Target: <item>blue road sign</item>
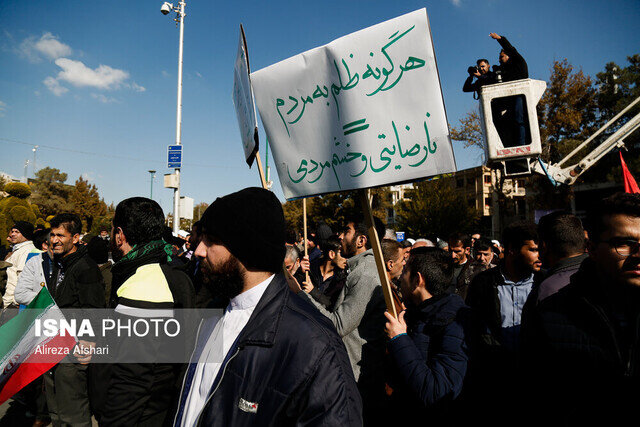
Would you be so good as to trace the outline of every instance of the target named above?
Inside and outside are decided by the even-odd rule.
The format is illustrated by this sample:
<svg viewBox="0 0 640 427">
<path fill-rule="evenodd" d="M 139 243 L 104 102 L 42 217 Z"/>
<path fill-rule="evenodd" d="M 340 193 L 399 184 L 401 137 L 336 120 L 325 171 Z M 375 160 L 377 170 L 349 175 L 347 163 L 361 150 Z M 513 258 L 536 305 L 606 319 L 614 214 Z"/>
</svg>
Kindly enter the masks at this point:
<svg viewBox="0 0 640 427">
<path fill-rule="evenodd" d="M 399 242 L 401 242 L 405 240 L 405 232 L 396 232 L 396 240 Z"/>
<path fill-rule="evenodd" d="M 168 145 L 168 168 L 181 168 L 182 152 L 182 145 Z"/>
</svg>

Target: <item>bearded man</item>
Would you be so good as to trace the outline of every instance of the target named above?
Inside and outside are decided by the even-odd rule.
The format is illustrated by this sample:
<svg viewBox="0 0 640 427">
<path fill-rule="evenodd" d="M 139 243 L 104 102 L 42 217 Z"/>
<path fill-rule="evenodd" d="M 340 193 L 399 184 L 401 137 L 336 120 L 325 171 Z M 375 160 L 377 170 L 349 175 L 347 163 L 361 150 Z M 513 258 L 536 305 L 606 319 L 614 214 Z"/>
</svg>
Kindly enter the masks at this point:
<svg viewBox="0 0 640 427">
<path fill-rule="evenodd" d="M 221 319 L 205 321 L 200 328 L 196 346 L 184 380 L 174 426 L 210 425 L 217 426 L 307 425 L 362 425 L 360 398 L 344 345 L 332 324 L 312 307 L 291 293 L 282 270 L 285 253 L 284 219 L 281 204 L 272 192 L 259 188 L 248 188 L 217 199 L 207 209 L 201 219 L 202 239 L 194 254 L 201 258 L 212 291 L 230 299 Z"/>
</svg>

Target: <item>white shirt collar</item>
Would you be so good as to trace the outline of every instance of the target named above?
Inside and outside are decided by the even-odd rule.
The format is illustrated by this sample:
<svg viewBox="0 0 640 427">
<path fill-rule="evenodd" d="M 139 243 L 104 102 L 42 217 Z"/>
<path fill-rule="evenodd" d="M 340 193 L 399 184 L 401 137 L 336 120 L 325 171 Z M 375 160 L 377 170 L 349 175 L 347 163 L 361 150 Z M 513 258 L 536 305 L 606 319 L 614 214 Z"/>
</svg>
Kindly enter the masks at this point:
<svg viewBox="0 0 640 427">
<path fill-rule="evenodd" d="M 269 278 L 248 290 L 232 298 L 229 303 L 226 310 L 227 312 L 235 310 L 243 310 L 255 307 L 261 298 L 263 294 L 275 275 L 271 275 Z"/>
</svg>

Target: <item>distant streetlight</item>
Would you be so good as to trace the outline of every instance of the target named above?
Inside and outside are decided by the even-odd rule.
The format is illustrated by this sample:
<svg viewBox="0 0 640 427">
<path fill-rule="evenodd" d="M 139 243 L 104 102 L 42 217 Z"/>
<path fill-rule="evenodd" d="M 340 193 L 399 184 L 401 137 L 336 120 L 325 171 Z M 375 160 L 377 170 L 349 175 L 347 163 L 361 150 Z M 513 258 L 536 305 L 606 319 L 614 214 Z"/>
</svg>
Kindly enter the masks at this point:
<svg viewBox="0 0 640 427">
<path fill-rule="evenodd" d="M 33 173 L 35 179 L 36 177 L 36 152 L 39 146 L 37 145 L 36 144 L 32 150 L 33 152 Z"/>
<path fill-rule="evenodd" d="M 24 183 L 28 183 L 28 177 L 27 172 L 28 174 L 28 169 L 29 159 L 25 160 L 24 169 Z"/>
<path fill-rule="evenodd" d="M 186 1 L 179 1 L 177 8 L 171 3 L 165 1 L 161 7 L 161 14 L 166 15 L 173 11 L 177 14 L 174 21 L 180 24 L 179 49 L 178 84 L 177 93 L 177 109 L 176 132 L 176 145 L 181 145 L 181 127 L 182 105 L 182 79 L 183 57 L 184 23 Z M 175 173 L 177 182 L 177 186 L 174 190 L 174 201 L 173 217 L 178 219 L 173 221 L 173 232 L 177 234 L 179 230 L 180 217 L 179 213 L 180 195 L 180 168 L 175 168 Z"/>
<path fill-rule="evenodd" d="M 150 182 L 151 180 L 150 189 L 150 199 L 154 200 L 153 199 L 153 185 L 156 171 L 154 170 L 148 170 L 148 171 L 150 174 Z"/>
</svg>

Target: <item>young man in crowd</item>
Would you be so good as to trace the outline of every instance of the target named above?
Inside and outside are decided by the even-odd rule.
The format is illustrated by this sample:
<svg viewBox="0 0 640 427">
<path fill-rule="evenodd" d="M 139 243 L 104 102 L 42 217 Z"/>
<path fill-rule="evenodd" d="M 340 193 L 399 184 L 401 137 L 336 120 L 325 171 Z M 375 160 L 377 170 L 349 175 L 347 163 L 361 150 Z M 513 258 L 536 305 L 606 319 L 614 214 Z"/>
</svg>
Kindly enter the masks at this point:
<svg viewBox="0 0 640 427">
<path fill-rule="evenodd" d="M 500 425 L 507 425 L 518 412 L 519 397 L 523 386 L 523 381 L 519 371 L 520 361 L 520 332 L 523 307 L 535 283 L 539 283 L 541 263 L 538 256 L 538 237 L 535 224 L 526 222 L 511 224 L 502 231 L 505 248 L 504 260 L 498 266 L 482 272 L 477 275 L 469 286 L 466 303 L 473 311 L 474 317 L 472 336 L 474 355 L 469 374 L 469 401 L 477 411 L 490 404 L 498 392 L 503 394 L 505 406 L 505 417 L 499 419 Z M 506 390 L 511 391 L 505 395 Z"/>
<path fill-rule="evenodd" d="M 387 312 L 385 330 L 390 339 L 388 347 L 393 369 L 390 373 L 391 403 L 394 412 L 412 420 L 427 420 L 434 425 L 449 425 L 456 415 L 450 412 L 454 399 L 460 395 L 467 368 L 468 354 L 465 329 L 468 322 L 468 310 L 460 296 L 446 293 L 452 272 L 450 256 L 443 250 L 436 248 L 419 248 L 412 251 L 401 278 L 401 288 L 407 310 L 400 312 L 398 320 Z"/>
<path fill-rule="evenodd" d="M 537 407 L 533 413 L 546 423 L 569 425 L 622 425 L 637 417 L 637 403 L 640 398 L 640 354 L 637 350 L 640 342 L 640 228 L 640 194 L 619 193 L 600 201 L 588 214 L 587 221 L 588 237 L 588 257 L 570 279 L 570 283 L 540 303 L 533 317 L 527 317 L 523 329 L 523 344 L 530 358 L 532 396 L 528 399 Z"/>
<path fill-rule="evenodd" d="M 455 233 L 448 238 L 448 250 L 452 259 L 453 265 L 453 272 L 450 285 L 448 289 L 448 293 L 455 293 L 459 295 L 464 299 L 466 297 L 469 284 L 478 273 L 485 270 L 486 266 L 473 261 L 471 255 L 471 240 L 468 235 L 460 233 Z"/>
<path fill-rule="evenodd" d="M 348 220 L 341 236 L 342 242 L 342 252 L 346 258 L 349 271 L 345 285 L 336 302 L 334 310 L 330 312 L 305 292 L 298 293 L 316 306 L 323 314 L 329 318 L 344 341 L 363 400 L 365 423 L 374 422 L 383 410 L 384 390 L 384 378 L 382 374 L 385 348 L 384 341 L 384 314 L 386 307 L 369 237 L 362 217 L 355 217 Z M 384 223 L 375 217 L 377 233 L 381 236 L 384 232 Z"/>
<path fill-rule="evenodd" d="M 174 426 L 326 425 L 357 426 L 362 424 L 360 399 L 344 346 L 332 325 L 312 307 L 291 293 L 282 271 L 285 251 L 284 218 L 281 204 L 272 192 L 258 188 L 248 188 L 217 199 L 207 209 L 201 219 L 203 238 L 195 253 L 201 258 L 214 291 L 231 299 L 222 318 L 218 323 L 206 322 L 201 327 L 197 346 L 185 379 Z"/>
<path fill-rule="evenodd" d="M 499 346 L 508 359 L 512 359 L 512 355 L 518 352 L 522 309 L 536 281 L 540 280 L 541 263 L 538 250 L 538 236 L 535 224 L 522 222 L 509 225 L 503 232 L 503 238 L 505 245 L 505 256 L 503 262 L 498 266 L 478 274 L 471 283 L 466 300 L 467 304 L 474 309 L 482 323 L 482 335 L 486 335 L 483 340 L 491 346 Z"/>
<path fill-rule="evenodd" d="M 585 231 L 579 218 L 573 215 L 559 211 L 543 216 L 538 223 L 538 230 L 540 238 L 540 254 L 543 265 L 547 270 L 544 280 L 534 290 L 531 297 L 536 304 L 555 293 L 568 284 L 571 276 L 578 271 L 580 264 L 589 256 L 585 253 L 586 247 L 586 240 Z"/>
</svg>

